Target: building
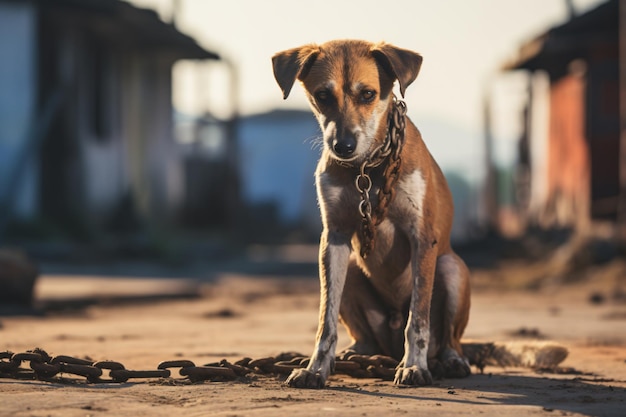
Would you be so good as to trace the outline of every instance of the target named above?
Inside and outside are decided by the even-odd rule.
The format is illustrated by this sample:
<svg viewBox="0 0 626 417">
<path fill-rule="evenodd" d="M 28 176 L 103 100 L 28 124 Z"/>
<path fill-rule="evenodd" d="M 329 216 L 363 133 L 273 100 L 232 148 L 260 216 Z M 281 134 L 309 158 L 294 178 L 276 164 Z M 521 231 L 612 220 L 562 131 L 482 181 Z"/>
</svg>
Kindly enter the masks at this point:
<svg viewBox="0 0 626 417">
<path fill-rule="evenodd" d="M 241 119 L 239 132 L 241 159 L 242 198 L 248 208 L 248 218 L 251 223 L 272 225 L 276 223 L 289 227 L 299 227 L 306 235 L 318 237 L 321 228 L 321 224 L 314 182 L 314 172 L 322 147 L 321 133 L 317 122 L 310 110 L 275 110 L 268 112 L 246 116 Z"/>
<path fill-rule="evenodd" d="M 138 8 L 119 0 L 0 0 L 0 165 L 0 236 L 9 222 L 40 220 L 66 230 L 102 230 L 127 221 L 131 214 L 142 220 L 167 221 L 175 216 L 184 198 L 184 160 L 173 138 L 172 66 L 178 59 L 215 60 L 220 58 L 163 21 L 152 11 Z"/>
<path fill-rule="evenodd" d="M 595 221 L 617 222 L 620 218 L 620 210 L 623 194 L 620 178 L 626 171 L 626 163 L 620 156 L 623 152 L 620 136 L 620 107 L 626 104 L 620 102 L 620 71 L 625 71 L 626 56 L 621 57 L 623 62 L 620 68 L 620 33 L 626 34 L 626 22 L 620 19 L 620 8 L 626 6 L 626 1 L 609 0 L 582 14 L 572 16 L 570 20 L 543 33 L 521 46 L 515 58 L 504 66 L 504 72 L 521 71 L 527 72 L 526 103 L 519 117 L 523 120 L 518 149 L 516 191 L 518 212 L 526 221 L 545 227 L 561 227 L 584 228 Z"/>
</svg>

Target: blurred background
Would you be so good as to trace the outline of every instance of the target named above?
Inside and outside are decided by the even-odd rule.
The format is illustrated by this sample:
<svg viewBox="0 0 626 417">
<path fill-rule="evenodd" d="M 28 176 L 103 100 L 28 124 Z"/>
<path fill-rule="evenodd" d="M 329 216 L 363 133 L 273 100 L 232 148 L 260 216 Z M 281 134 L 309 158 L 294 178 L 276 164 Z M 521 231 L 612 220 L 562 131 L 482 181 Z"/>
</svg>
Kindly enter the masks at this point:
<svg viewBox="0 0 626 417">
<path fill-rule="evenodd" d="M 92 265 L 111 273 L 156 275 L 164 270 L 173 275 L 208 276 L 215 269 L 269 253 L 266 247 L 301 247 L 312 265 L 320 226 L 312 173 L 320 152 L 319 129 L 299 88 L 284 102 L 273 77 L 270 58 L 275 52 L 308 43 L 346 37 L 386 42 L 422 53 L 424 61 L 420 75 L 407 92 L 408 113 L 448 178 L 456 206 L 453 241 L 472 266 L 483 267 L 510 257 L 545 263 L 543 271 L 527 279 L 527 285 L 579 276 L 586 267 L 621 260 L 626 192 L 626 167 L 623 156 L 626 122 L 626 2 L 622 0 L 540 0 L 356 1 L 320 1 L 304 4 L 286 0 L 216 2 L 201 0 L 0 0 L 0 278 L 26 260 L 43 272 L 79 272 Z M 621 278 L 626 268 L 618 266 L 614 273 Z"/>
</svg>

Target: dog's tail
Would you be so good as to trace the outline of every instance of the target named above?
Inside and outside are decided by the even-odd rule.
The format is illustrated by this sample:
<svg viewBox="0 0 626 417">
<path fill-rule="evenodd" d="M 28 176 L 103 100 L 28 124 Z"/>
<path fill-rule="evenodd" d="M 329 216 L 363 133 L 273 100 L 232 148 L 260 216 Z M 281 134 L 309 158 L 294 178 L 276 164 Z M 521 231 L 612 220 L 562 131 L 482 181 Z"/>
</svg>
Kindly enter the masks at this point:
<svg viewBox="0 0 626 417">
<path fill-rule="evenodd" d="M 469 359 L 470 364 L 476 366 L 483 374 L 484 367 L 488 365 L 497 366 L 526 367 L 538 369 L 547 368 L 553 368 L 560 364 L 568 355 L 568 349 L 553 342 L 541 342 L 515 341 L 513 342 L 473 343 L 462 343 L 463 351 L 464 355 Z"/>
</svg>

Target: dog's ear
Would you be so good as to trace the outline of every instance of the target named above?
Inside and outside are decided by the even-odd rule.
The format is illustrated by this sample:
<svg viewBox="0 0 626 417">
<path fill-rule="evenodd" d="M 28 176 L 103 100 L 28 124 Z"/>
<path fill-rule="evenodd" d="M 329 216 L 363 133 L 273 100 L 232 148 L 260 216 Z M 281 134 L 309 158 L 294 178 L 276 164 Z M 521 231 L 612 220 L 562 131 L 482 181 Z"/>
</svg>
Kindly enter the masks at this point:
<svg viewBox="0 0 626 417">
<path fill-rule="evenodd" d="M 288 97 L 296 78 L 300 80 L 304 79 L 320 51 L 317 45 L 312 44 L 276 53 L 272 58 L 274 76 L 282 91 L 284 100 Z"/>
<path fill-rule="evenodd" d="M 404 49 L 399 48 L 389 44 L 383 43 L 375 46 L 371 51 L 374 57 L 385 70 L 393 77 L 398 80 L 401 95 L 404 97 L 406 89 L 416 78 L 419 72 L 422 62 L 422 56 L 417 53 Z"/>
</svg>

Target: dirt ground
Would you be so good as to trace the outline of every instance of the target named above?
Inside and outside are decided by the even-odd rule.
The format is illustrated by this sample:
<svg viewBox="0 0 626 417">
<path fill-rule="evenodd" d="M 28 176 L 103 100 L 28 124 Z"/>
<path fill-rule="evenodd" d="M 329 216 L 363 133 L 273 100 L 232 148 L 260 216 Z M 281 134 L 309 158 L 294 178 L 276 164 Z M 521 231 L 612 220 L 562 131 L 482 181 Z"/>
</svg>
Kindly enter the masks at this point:
<svg viewBox="0 0 626 417">
<path fill-rule="evenodd" d="M 356 379 L 340 375 L 333 376 L 324 390 L 299 390 L 282 386 L 283 377 L 258 375 L 232 382 L 174 383 L 165 379 L 141 382 L 90 384 L 83 381 L 67 383 L 0 379 L 0 417 L 91 416 L 361 416 L 422 415 L 453 416 L 463 415 L 534 416 L 626 416 L 626 303 L 609 295 L 613 289 L 608 282 L 589 282 L 534 291 L 491 289 L 487 284 L 503 271 L 475 271 L 476 288 L 473 293 L 471 317 L 465 336 L 474 341 L 490 341 L 548 339 L 561 343 L 571 351 L 561 367 L 570 369 L 565 373 L 538 373 L 530 369 L 487 367 L 483 375 L 476 372 L 467 379 L 437 381 L 432 387 L 398 388 L 391 382 L 374 379 Z M 304 276 L 273 278 L 224 273 L 211 282 L 197 284 L 202 296 L 197 298 L 163 299 L 153 296 L 159 290 L 185 294 L 193 283 L 179 281 L 45 275 L 39 280 L 38 298 L 49 300 L 62 297 L 79 299 L 87 294 L 109 294 L 99 301 L 68 310 L 55 309 L 42 315 L 16 315 L 0 317 L 0 350 L 18 352 L 40 347 L 52 354 L 115 360 L 124 363 L 127 369 L 154 369 L 160 361 L 186 358 L 200 365 L 224 358 L 233 361 L 246 357 L 259 358 L 290 350 L 310 354 L 317 324 L 318 283 L 314 277 Z M 348 343 L 344 332 L 340 333 L 340 346 Z"/>
</svg>

